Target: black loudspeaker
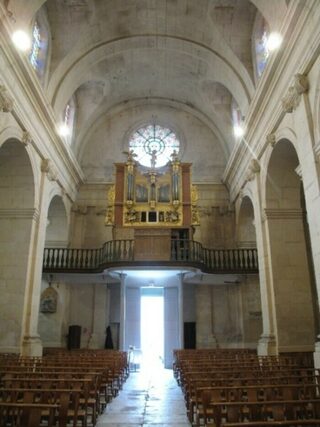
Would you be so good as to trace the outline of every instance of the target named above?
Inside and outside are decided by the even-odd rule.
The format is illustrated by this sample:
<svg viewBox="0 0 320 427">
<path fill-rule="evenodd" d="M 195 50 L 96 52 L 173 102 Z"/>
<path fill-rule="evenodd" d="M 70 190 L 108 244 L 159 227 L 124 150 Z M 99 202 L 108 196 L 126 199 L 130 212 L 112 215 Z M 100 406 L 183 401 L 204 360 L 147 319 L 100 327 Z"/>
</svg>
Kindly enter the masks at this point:
<svg viewBox="0 0 320 427">
<path fill-rule="evenodd" d="M 68 350 L 81 348 L 80 347 L 81 337 L 81 326 L 77 325 L 71 325 L 69 326 L 68 341 Z"/>
<path fill-rule="evenodd" d="M 195 349 L 196 347 L 196 323 L 194 322 L 184 322 L 184 349 Z"/>
</svg>

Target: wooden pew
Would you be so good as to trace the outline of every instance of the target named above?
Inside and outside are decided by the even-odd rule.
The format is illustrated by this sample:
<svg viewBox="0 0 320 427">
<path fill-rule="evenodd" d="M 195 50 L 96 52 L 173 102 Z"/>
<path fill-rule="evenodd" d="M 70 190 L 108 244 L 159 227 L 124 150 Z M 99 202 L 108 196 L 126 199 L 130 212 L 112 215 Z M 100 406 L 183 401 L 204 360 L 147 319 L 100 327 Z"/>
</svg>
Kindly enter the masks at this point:
<svg viewBox="0 0 320 427">
<path fill-rule="evenodd" d="M 46 425 L 48 427 L 53 427 L 56 413 L 59 409 L 59 405 L 53 404 L 32 403 L 0 402 L 0 425 L 3 426 L 26 427 L 39 427 L 41 424 L 41 420 L 43 412 L 45 410 L 48 414 Z"/>
</svg>

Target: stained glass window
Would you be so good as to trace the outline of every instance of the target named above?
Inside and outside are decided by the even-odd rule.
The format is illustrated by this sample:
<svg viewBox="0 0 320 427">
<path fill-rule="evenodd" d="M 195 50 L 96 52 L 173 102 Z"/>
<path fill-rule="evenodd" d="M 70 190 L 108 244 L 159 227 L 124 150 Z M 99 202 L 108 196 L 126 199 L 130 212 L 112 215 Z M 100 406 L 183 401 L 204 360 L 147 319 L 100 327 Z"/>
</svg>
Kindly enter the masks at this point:
<svg viewBox="0 0 320 427">
<path fill-rule="evenodd" d="M 32 66 L 36 72 L 41 81 L 43 81 L 46 68 L 48 48 L 48 32 L 47 23 L 42 14 L 38 14 L 33 26 L 32 33 L 32 43 L 31 50 L 29 56 L 29 60 Z"/>
<path fill-rule="evenodd" d="M 269 53 L 267 45 L 269 35 L 269 31 L 268 26 L 266 21 L 262 18 L 258 26 L 255 37 L 255 47 L 256 61 L 256 65 L 257 77 L 259 78 L 264 70 L 269 56 Z"/>
<path fill-rule="evenodd" d="M 129 149 L 134 151 L 136 155 L 136 160 L 142 165 L 148 167 L 161 167 L 168 163 L 171 159 L 171 156 L 174 151 L 178 154 L 180 146 L 180 143 L 175 133 L 171 129 L 157 125 L 152 125 L 150 124 L 135 131 L 132 135 L 129 141 Z"/>
<path fill-rule="evenodd" d="M 40 29 L 38 24 L 36 20 L 33 27 L 32 40 L 32 46 L 30 54 L 30 62 L 34 69 L 37 70 L 39 66 L 38 61 L 39 54 L 41 46 L 41 40 Z"/>
</svg>

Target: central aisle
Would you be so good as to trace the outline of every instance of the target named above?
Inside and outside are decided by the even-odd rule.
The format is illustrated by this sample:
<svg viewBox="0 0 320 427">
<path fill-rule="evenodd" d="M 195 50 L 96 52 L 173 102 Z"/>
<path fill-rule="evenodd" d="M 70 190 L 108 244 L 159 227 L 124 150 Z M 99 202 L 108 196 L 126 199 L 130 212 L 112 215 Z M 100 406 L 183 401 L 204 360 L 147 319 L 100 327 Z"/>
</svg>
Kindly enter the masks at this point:
<svg viewBox="0 0 320 427">
<path fill-rule="evenodd" d="M 152 369 L 142 369 L 141 372 L 131 372 L 129 377 L 119 394 L 107 407 L 104 413 L 98 418 L 97 427 L 123 427 L 127 426 L 134 427 L 148 426 L 161 427 L 191 427 L 187 418 L 185 405 L 183 395 L 174 378 L 172 370 L 167 370 L 160 365 Z"/>
</svg>

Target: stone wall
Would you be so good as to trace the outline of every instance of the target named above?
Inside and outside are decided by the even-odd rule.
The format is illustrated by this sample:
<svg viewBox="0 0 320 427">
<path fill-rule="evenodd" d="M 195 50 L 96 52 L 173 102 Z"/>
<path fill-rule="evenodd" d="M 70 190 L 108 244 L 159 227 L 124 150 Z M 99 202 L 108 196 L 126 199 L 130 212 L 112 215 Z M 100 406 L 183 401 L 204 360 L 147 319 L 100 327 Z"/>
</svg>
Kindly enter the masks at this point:
<svg viewBox="0 0 320 427">
<path fill-rule="evenodd" d="M 213 285 L 196 285 L 196 308 L 197 348 L 234 347 L 249 347 L 256 348 L 258 340 L 262 331 L 261 306 L 258 279 L 257 276 L 244 277 L 241 283 Z"/>
</svg>

